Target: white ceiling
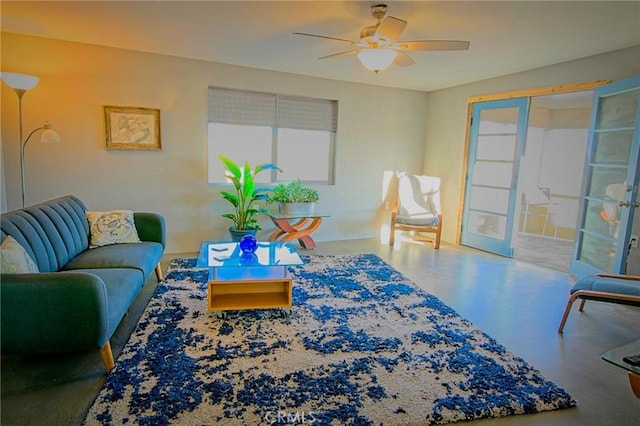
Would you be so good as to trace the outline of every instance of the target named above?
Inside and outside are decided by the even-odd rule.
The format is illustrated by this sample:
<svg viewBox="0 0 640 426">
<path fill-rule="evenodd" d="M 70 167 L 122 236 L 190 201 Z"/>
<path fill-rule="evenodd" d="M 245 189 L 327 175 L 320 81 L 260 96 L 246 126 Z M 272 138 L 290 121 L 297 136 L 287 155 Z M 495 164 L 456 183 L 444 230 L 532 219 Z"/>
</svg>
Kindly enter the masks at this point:
<svg viewBox="0 0 640 426">
<path fill-rule="evenodd" d="M 39 2 L 3 0 L 0 4 L 2 30 L 10 32 L 135 50 L 374 85 L 430 91 L 580 58 L 640 44 L 640 1 L 617 2 L 613 1 L 586 2 L 574 1 L 443 1 L 386 1 L 390 15 L 409 21 L 399 40 L 442 39 L 467 40 L 471 42 L 469 51 L 441 52 L 410 52 L 416 64 L 408 67 L 393 66 L 377 75 L 362 67 L 354 56 L 317 60 L 322 56 L 348 50 L 349 45 L 333 41 L 292 35 L 295 31 L 358 40 L 360 28 L 376 23 L 370 12 L 370 6 L 382 2 L 362 1 L 303 1 L 287 2 L 265 1 L 52 1 Z"/>
</svg>

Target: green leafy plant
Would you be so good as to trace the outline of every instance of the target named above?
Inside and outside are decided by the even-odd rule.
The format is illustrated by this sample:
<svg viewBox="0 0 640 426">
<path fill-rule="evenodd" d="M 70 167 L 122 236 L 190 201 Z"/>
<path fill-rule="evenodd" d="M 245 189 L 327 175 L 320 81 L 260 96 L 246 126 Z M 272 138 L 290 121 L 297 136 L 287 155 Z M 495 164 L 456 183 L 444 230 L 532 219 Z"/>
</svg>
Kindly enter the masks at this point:
<svg viewBox="0 0 640 426">
<path fill-rule="evenodd" d="M 269 201 L 270 188 L 257 188 L 255 182 L 255 176 L 259 173 L 265 170 L 275 169 L 281 171 L 276 165 L 267 163 L 257 165 L 253 170 L 247 162 L 242 167 L 227 157 L 220 155 L 219 158 L 222 162 L 225 171 L 224 175 L 233 185 L 235 192 L 225 191 L 221 191 L 222 197 L 231 203 L 234 208 L 234 212 L 223 214 L 222 217 L 230 219 L 233 223 L 236 230 L 261 230 L 255 216 L 268 211 L 254 204 L 260 200 Z"/>
<path fill-rule="evenodd" d="M 286 184 L 282 183 L 278 184 L 274 187 L 271 195 L 268 200 L 269 203 L 279 202 L 282 203 L 309 203 L 318 201 L 319 197 L 318 191 L 314 188 L 309 187 L 303 184 L 301 180 L 298 179 Z"/>
</svg>

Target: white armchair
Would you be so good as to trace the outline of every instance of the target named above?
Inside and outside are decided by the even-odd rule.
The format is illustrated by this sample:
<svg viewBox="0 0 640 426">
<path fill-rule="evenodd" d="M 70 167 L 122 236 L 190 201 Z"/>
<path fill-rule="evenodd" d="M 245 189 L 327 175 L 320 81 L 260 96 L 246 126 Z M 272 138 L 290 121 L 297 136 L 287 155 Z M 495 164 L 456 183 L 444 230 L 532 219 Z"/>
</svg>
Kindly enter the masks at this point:
<svg viewBox="0 0 640 426">
<path fill-rule="evenodd" d="M 401 174 L 398 178 L 398 196 L 394 202 L 391 216 L 389 245 L 394 245 L 396 230 L 402 230 L 420 232 L 434 233 L 433 243 L 435 250 L 439 248 L 441 236 L 442 222 L 442 216 L 440 206 L 440 178 L 427 176 Z"/>
</svg>

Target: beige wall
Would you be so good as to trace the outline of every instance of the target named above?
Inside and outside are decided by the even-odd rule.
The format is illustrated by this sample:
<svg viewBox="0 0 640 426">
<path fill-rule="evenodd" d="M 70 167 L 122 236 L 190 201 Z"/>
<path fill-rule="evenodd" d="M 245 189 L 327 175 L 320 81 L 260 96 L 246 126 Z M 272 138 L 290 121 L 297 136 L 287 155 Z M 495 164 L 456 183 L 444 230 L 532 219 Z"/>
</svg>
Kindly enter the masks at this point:
<svg viewBox="0 0 640 426">
<path fill-rule="evenodd" d="M 206 183 L 206 149 L 207 86 L 211 85 L 339 100 L 339 116 L 336 185 L 319 187 L 321 198 L 318 208 L 331 214 L 316 233 L 318 241 L 378 236 L 388 220 L 382 185 L 385 170 L 403 170 L 441 176 L 443 180 L 444 241 L 455 242 L 462 187 L 467 99 L 471 96 L 603 79 L 617 80 L 640 72 L 640 46 L 430 93 L 376 87 L 253 69 L 222 64 L 2 33 L 2 71 L 22 72 L 40 76 L 40 83 L 23 97 L 25 133 L 49 119 L 64 139 L 57 145 L 44 145 L 31 141 L 27 149 L 27 202 L 31 204 L 66 194 L 76 194 L 92 209 L 128 208 L 160 212 L 167 218 L 169 235 L 167 251 L 171 253 L 195 251 L 202 240 L 227 238 L 228 222 L 219 216 L 229 208 L 219 195 L 220 188 Z M 105 151 L 103 105 L 150 107 L 162 109 L 162 152 Z M 13 91 L 2 84 L 3 193 L 9 210 L 20 207 L 18 151 L 17 138 L 17 100 Z M 271 226 L 263 220 L 266 236 Z"/>
<path fill-rule="evenodd" d="M 354 84 L 187 59 L 2 33 L 2 71 L 19 72 L 40 76 L 40 83 L 23 97 L 24 134 L 49 119 L 63 139 L 58 145 L 44 145 L 32 140 L 27 146 L 26 167 L 27 205 L 67 194 L 77 195 L 91 210 L 121 208 L 161 212 L 166 217 L 168 229 L 168 253 L 197 251 L 200 241 L 227 238 L 228 221 L 219 217 L 229 209 L 219 195 L 220 187 L 207 184 L 207 87 L 211 85 L 339 100 L 336 185 L 319 187 L 321 198 L 318 208 L 331 214 L 316 233 L 318 241 L 376 236 L 389 217 L 382 202 L 382 176 L 386 169 L 420 172 L 424 142 L 427 93 Z M 103 105 L 160 108 L 162 116 L 162 151 L 105 151 Z M 2 83 L 2 136 L 8 210 L 20 207 L 17 99 L 13 91 Z M 273 228 L 264 220 L 265 229 Z"/>
<path fill-rule="evenodd" d="M 425 154 L 423 173 L 440 176 L 443 180 L 443 187 L 441 199 L 445 216 L 442 239 L 451 243 L 456 240 L 457 227 L 462 207 L 460 203 L 463 186 L 463 176 L 466 122 L 467 118 L 467 101 L 468 97 L 546 87 L 605 79 L 618 80 L 640 73 L 640 46 L 635 47 L 523 72 L 429 93 L 427 100 L 427 122 Z"/>
</svg>

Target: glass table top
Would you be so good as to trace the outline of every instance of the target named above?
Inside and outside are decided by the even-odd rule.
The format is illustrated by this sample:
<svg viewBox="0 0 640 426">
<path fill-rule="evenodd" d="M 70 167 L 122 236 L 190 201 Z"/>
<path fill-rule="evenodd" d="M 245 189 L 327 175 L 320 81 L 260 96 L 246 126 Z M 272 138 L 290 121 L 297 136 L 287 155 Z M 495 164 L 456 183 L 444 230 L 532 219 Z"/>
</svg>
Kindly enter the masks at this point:
<svg viewBox="0 0 640 426">
<path fill-rule="evenodd" d="M 223 268 L 232 267 L 245 267 L 249 266 L 256 267 L 286 266 L 299 265 L 304 263 L 292 245 L 286 242 L 259 242 L 255 253 L 243 253 L 239 247 L 239 243 L 233 242 L 203 242 L 201 246 L 197 262 L 195 267 Z"/>
<path fill-rule="evenodd" d="M 624 361 L 623 358 L 635 355 L 640 355 L 640 340 L 638 340 L 628 344 L 604 353 L 601 356 L 602 359 L 611 363 L 626 370 L 630 371 L 637 374 L 640 374 L 640 368 L 632 365 Z"/>
<path fill-rule="evenodd" d="M 323 218 L 330 217 L 330 215 L 321 213 L 299 214 L 289 215 L 291 214 L 283 214 L 275 212 L 267 212 L 268 216 L 275 219 L 292 219 L 315 218 Z"/>
</svg>

